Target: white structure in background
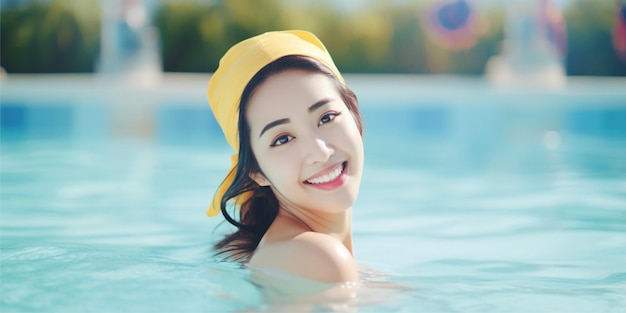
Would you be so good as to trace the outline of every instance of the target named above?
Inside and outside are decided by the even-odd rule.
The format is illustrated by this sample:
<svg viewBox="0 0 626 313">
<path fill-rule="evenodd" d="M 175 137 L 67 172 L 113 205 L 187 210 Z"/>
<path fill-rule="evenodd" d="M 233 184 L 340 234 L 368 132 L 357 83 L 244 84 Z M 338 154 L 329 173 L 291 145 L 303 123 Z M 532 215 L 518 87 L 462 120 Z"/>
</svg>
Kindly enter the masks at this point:
<svg viewBox="0 0 626 313">
<path fill-rule="evenodd" d="M 144 0 L 102 0 L 101 50 L 100 59 L 96 70 L 108 78 L 113 78 L 118 81 L 146 86 L 152 86 L 159 82 L 162 72 L 158 44 L 158 30 L 150 24 L 150 19 Z"/>
<path fill-rule="evenodd" d="M 560 49 L 565 49 L 560 47 L 553 28 L 555 25 L 564 27 L 564 22 L 558 9 L 546 0 L 518 0 L 506 2 L 506 13 L 505 38 L 502 44 L 502 54 L 492 57 L 486 65 L 485 73 L 490 82 L 498 86 L 509 86 L 559 88 L 565 86 L 567 80 Z M 556 36 L 563 36 L 564 32 L 556 33 Z"/>
<path fill-rule="evenodd" d="M 155 130 L 155 117 L 154 98 L 148 97 L 161 87 L 162 81 L 162 70 L 159 51 L 158 32 L 155 27 L 151 25 L 150 16 L 146 7 L 146 0 L 101 0 L 102 10 L 102 26 L 100 59 L 97 67 L 99 76 L 105 82 L 106 90 L 106 97 L 111 109 L 111 123 L 113 134 L 127 136 L 152 137 Z"/>
</svg>

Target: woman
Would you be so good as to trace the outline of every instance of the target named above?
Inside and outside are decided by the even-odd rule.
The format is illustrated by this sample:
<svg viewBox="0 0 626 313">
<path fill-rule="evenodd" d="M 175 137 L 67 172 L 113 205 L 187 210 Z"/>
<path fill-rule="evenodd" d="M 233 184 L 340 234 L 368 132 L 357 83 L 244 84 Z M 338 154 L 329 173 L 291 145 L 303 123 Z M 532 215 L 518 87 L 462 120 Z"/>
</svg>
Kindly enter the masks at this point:
<svg viewBox="0 0 626 313">
<path fill-rule="evenodd" d="M 352 251 L 351 207 L 357 197 L 363 166 L 363 151 L 361 119 L 355 94 L 347 88 L 342 77 L 324 46 L 315 35 L 305 31 L 281 31 L 265 33 L 238 43 L 226 52 L 209 83 L 208 96 L 212 110 L 230 145 L 237 153 L 233 155 L 231 170 L 219 188 L 207 213 L 211 217 L 221 211 L 226 220 L 239 229 L 214 245 L 218 253 L 246 263 L 249 267 L 280 271 L 323 282 L 343 282 L 359 280 Z"/>
</svg>

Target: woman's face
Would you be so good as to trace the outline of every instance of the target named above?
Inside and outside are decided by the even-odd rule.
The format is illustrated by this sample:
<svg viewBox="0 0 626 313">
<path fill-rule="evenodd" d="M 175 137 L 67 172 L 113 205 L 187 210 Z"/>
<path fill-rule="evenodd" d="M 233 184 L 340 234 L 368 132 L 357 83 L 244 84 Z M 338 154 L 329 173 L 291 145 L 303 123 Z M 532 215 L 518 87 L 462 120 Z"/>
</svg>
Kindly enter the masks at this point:
<svg viewBox="0 0 626 313">
<path fill-rule="evenodd" d="M 263 174 L 251 175 L 259 184 L 270 186 L 283 206 L 293 206 L 303 209 L 329 213 L 339 213 L 351 207 L 357 196 L 362 174 L 364 156 L 362 138 L 355 121 L 332 81 L 323 74 L 297 70 L 287 70 L 270 77 L 256 88 L 248 102 L 245 114 L 250 130 L 251 147 Z"/>
</svg>

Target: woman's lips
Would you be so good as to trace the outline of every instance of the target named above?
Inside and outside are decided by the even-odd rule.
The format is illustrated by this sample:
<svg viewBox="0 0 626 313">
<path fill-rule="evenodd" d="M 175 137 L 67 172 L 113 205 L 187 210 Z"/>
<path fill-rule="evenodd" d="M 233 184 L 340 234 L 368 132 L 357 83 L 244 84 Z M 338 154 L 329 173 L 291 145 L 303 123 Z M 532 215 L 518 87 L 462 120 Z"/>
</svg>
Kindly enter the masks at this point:
<svg viewBox="0 0 626 313">
<path fill-rule="evenodd" d="M 343 184 L 346 178 L 347 162 L 343 162 L 337 164 L 326 170 L 321 173 L 317 174 L 311 178 L 307 179 L 304 183 L 310 186 L 325 190 L 331 190 L 337 188 Z"/>
</svg>

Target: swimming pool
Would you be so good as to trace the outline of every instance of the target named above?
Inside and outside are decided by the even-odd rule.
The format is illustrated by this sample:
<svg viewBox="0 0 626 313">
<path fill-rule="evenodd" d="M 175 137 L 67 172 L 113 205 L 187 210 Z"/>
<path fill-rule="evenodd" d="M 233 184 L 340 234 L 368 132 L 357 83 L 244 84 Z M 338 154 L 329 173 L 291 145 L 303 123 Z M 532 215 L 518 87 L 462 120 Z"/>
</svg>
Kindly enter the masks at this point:
<svg viewBox="0 0 626 313">
<path fill-rule="evenodd" d="M 211 258 L 210 241 L 224 229 L 214 230 L 222 219 L 207 219 L 203 213 L 229 164 L 229 150 L 205 102 L 203 90 L 208 76 L 167 77 L 161 88 L 106 87 L 102 82 L 71 78 L 18 79 L 3 83 L 1 114 L 0 308 L 2 312 L 98 312 L 297 311 L 419 312 L 619 312 L 626 306 L 626 90 L 624 80 L 573 79 L 566 90 L 495 89 L 480 80 L 459 77 L 347 76 L 347 81 L 359 95 L 365 123 L 366 166 L 361 190 L 354 212 L 355 256 L 362 269 L 363 284 L 351 301 L 269 301 L 261 289 L 250 281 L 249 271 Z"/>
</svg>

